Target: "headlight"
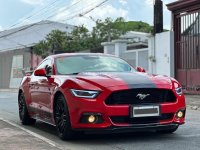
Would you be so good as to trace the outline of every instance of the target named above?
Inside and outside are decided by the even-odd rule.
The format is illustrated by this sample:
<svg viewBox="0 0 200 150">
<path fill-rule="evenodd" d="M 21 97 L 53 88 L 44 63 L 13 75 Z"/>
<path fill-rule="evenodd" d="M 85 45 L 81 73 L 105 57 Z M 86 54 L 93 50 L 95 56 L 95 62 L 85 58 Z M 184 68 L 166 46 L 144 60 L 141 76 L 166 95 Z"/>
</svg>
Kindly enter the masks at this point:
<svg viewBox="0 0 200 150">
<path fill-rule="evenodd" d="M 179 87 L 175 89 L 177 94 L 180 95 L 184 94 L 183 93 L 182 90 L 182 87 Z"/>
<path fill-rule="evenodd" d="M 99 93 L 99 91 L 84 90 L 81 90 L 71 89 L 72 94 L 76 97 L 83 98 L 88 98 L 93 99 L 97 97 Z"/>
<path fill-rule="evenodd" d="M 181 85 L 177 82 L 173 82 L 175 90 L 178 95 L 182 95 L 183 93 Z"/>
</svg>

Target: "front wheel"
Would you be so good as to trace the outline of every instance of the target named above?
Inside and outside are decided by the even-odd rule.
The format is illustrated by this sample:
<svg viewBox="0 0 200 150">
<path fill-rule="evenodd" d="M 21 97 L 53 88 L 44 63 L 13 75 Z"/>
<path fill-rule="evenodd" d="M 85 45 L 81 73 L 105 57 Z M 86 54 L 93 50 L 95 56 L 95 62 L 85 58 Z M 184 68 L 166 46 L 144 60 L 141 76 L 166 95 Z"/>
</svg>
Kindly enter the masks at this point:
<svg viewBox="0 0 200 150">
<path fill-rule="evenodd" d="M 57 129 L 59 137 L 63 140 L 68 140 L 76 138 L 75 136 L 75 132 L 72 130 L 71 126 L 69 113 L 65 98 L 64 97 L 63 95 L 59 95 L 56 100 L 54 110 L 54 116 L 55 122 Z"/>
<path fill-rule="evenodd" d="M 19 116 L 20 120 L 23 125 L 31 125 L 35 124 L 36 120 L 32 118 L 30 118 L 26 104 L 24 95 L 22 92 L 19 96 L 18 102 L 19 112 Z"/>
</svg>

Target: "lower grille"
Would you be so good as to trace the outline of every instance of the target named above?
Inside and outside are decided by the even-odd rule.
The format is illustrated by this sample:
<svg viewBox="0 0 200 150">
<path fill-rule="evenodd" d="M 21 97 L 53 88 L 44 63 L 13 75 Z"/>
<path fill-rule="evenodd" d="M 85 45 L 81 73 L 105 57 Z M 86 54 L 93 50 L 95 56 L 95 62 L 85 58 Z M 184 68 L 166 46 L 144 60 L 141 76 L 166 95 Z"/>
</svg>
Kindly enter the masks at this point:
<svg viewBox="0 0 200 150">
<path fill-rule="evenodd" d="M 145 124 L 154 123 L 158 123 L 160 121 L 168 120 L 172 120 L 174 115 L 173 113 L 169 113 L 165 114 L 160 115 L 162 116 L 156 117 L 145 117 L 131 118 L 128 116 L 113 116 L 109 118 L 113 121 L 112 122 L 117 124 L 118 123 L 136 124 Z"/>
<path fill-rule="evenodd" d="M 105 101 L 106 104 L 109 105 L 121 105 L 138 104 L 136 105 L 143 104 L 154 104 L 154 103 L 158 104 L 166 102 L 175 102 L 176 100 L 176 98 L 172 90 L 162 89 L 158 89 L 154 88 L 152 89 L 146 89 L 143 88 L 139 89 L 134 89 L 119 91 L 113 92 Z M 138 97 L 139 93 L 140 95 L 142 94 L 147 95 L 146 97 L 142 99 L 139 95 Z"/>
</svg>

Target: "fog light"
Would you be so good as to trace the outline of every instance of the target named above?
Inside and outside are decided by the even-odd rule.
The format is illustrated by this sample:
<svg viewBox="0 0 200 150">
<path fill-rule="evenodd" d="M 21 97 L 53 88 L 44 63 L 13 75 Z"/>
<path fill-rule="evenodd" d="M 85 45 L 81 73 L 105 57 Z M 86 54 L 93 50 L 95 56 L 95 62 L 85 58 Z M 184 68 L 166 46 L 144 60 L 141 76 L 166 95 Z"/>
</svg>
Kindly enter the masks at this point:
<svg viewBox="0 0 200 150">
<path fill-rule="evenodd" d="M 97 118 L 93 115 L 90 115 L 88 118 L 88 122 L 90 123 L 94 123 L 96 119 Z"/>
<path fill-rule="evenodd" d="M 182 118 L 183 116 L 183 112 L 181 111 L 180 110 L 177 114 L 178 119 L 179 118 Z"/>
<path fill-rule="evenodd" d="M 103 123 L 104 120 L 103 119 L 101 114 L 99 113 L 92 113 L 88 112 L 90 113 L 83 113 L 80 119 L 80 123 L 86 123 L 95 124 L 99 124 Z"/>
<path fill-rule="evenodd" d="M 176 117 L 179 118 L 183 118 L 185 114 L 185 110 L 181 110 L 183 109 L 179 110 L 176 114 Z"/>
</svg>

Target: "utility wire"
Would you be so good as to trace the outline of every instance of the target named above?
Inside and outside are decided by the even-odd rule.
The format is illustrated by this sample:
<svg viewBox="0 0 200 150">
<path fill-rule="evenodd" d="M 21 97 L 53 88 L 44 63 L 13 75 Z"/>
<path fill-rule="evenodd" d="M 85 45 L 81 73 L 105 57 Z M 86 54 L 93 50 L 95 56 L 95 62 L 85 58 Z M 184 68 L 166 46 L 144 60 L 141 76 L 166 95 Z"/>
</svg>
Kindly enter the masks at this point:
<svg viewBox="0 0 200 150">
<path fill-rule="evenodd" d="M 43 16 L 49 12 L 50 10 L 51 12 L 56 10 L 59 8 L 57 7 L 53 7 L 56 6 L 58 3 L 57 4 L 55 3 L 59 1 L 57 0 L 55 0 L 55 1 L 51 3 L 45 7 L 41 9 L 35 13 L 25 18 L 21 21 L 19 23 L 19 21 L 8 28 L 11 28 L 21 24 L 25 21 L 31 21 L 31 19 L 37 16 L 39 17 L 37 18 L 41 18 L 41 16 Z M 69 9 L 70 9 L 74 6 L 82 1 L 83 0 L 79 0 L 79 1 L 74 3 L 63 10 L 63 11 Z M 46 20 L 50 18 L 52 16 L 47 17 L 49 18 L 45 18 L 43 19 L 47 19 Z M 54 15 L 55 14 L 51 15 L 54 16 Z M 50 8 L 52 9 L 49 9 Z"/>
<path fill-rule="evenodd" d="M 30 19 L 36 17 L 37 15 L 37 18 L 41 18 L 43 16 L 48 13 L 54 12 L 54 11 L 59 9 L 60 5 L 59 7 L 51 7 L 53 8 L 49 7 L 51 8 L 44 11 L 41 13 L 39 13 L 28 19 L 26 20 L 31 21 Z M 55 4 L 54 6 L 56 6 Z M 45 19 L 46 19 L 46 18 L 45 17 Z"/>
<path fill-rule="evenodd" d="M 4 38 L 8 36 L 12 35 L 16 33 L 27 29 L 33 26 L 38 25 L 42 22 L 36 22 L 38 23 L 34 23 L 30 25 L 27 25 L 21 28 L 20 29 L 7 34 L 0 36 L 0 38 Z M 48 24 L 52 24 L 49 22 L 45 23 Z"/>
<path fill-rule="evenodd" d="M 89 4 L 87 7 L 76 10 L 72 12 L 69 13 L 74 14 L 76 15 L 69 15 L 65 17 L 68 18 L 72 16 L 78 16 L 82 11 L 87 9 L 91 7 L 92 6 L 94 6 L 94 4 L 98 3 L 96 2 Z M 52 15 L 47 18 L 48 19 L 49 19 L 54 17 L 58 14 L 56 13 Z M 65 11 L 69 9 L 66 9 L 68 8 L 64 9 L 61 11 Z M 80 0 L 80 1 L 81 1 L 82 0 Z"/>
<path fill-rule="evenodd" d="M 55 4 L 59 1 L 57 0 L 53 1 L 53 2 L 49 4 L 45 7 L 41 9 L 35 13 L 31 15 L 28 16 L 21 21 L 14 24 L 7 28 L 9 29 L 21 24 L 25 21 L 30 21 L 30 19 L 39 15 L 40 16 L 45 14 L 50 11 L 51 11 L 53 10 L 47 9 L 47 8 L 55 6 Z M 67 19 L 63 20 L 63 21 L 72 19 L 76 17 L 81 17 L 86 14 L 92 11 L 103 4 L 107 1 L 109 0 L 106 0 L 102 2 L 93 8 L 83 13 L 83 14 L 77 12 L 81 12 L 79 11 L 81 10 L 76 11 L 78 14 L 71 16 L 67 17 Z M 81 2 L 83 0 L 80 0 L 76 2 L 64 9 L 61 11 L 65 11 L 72 8 L 74 6 Z M 55 16 L 56 16 L 56 14 L 52 14 L 54 15 L 49 16 L 46 18 L 45 19 L 47 20 Z M 47 10 L 43 12 L 42 12 L 43 10 Z M 54 7 L 53 11 L 54 9 L 55 9 Z"/>
<path fill-rule="evenodd" d="M 11 35 L 21 31 L 26 30 L 26 29 L 38 24 L 40 24 L 40 22 L 36 23 L 34 23 L 30 25 L 27 25 L 21 28 L 20 29 L 13 32 L 9 33 L 5 35 L 0 36 L 0 38 L 3 38 Z M 80 0 L 76 3 L 75 3 L 71 5 L 75 5 L 79 2 L 83 0 Z"/>
<path fill-rule="evenodd" d="M 28 48 L 27 45 L 25 45 L 14 40 L 10 39 L 9 39 L 6 37 L 16 33 L 20 31 L 26 30 L 28 28 L 32 27 L 32 26 L 40 24 L 41 23 L 33 23 L 35 24 L 28 25 L 23 28 L 20 29 L 14 32 L 1 36 L 0 37 L 1 38 L 3 38 L 5 40 L 16 43 L 18 46 L 21 46 L 25 48 Z M 52 24 L 48 22 L 48 23 L 45 24 Z"/>
<path fill-rule="evenodd" d="M 100 3 L 93 8 L 92 8 L 89 10 L 81 14 L 79 14 L 83 16 L 89 13 L 95 9 L 99 7 L 108 1 L 109 0 L 104 0 L 104 1 Z"/>
<path fill-rule="evenodd" d="M 47 5 L 43 8 L 39 10 L 33 14 L 30 15 L 24 18 L 23 20 L 19 22 L 18 20 L 18 22 L 14 24 L 7 28 L 12 28 L 20 24 L 24 21 L 29 20 L 35 16 L 38 16 L 36 15 L 41 14 L 39 13 L 46 9 L 53 6 L 59 1 L 61 0 L 56 0 L 51 3 Z"/>
<path fill-rule="evenodd" d="M 60 21 L 65 21 L 73 19 L 76 17 L 82 17 L 87 14 L 91 12 L 102 5 L 108 1 L 109 0 L 104 0 L 103 2 L 99 3 L 95 6 L 91 8 L 89 7 L 87 7 L 91 9 L 86 10 L 82 13 L 80 13 L 80 10 L 79 10 L 74 13 L 79 12 L 77 14 L 70 16 L 63 20 Z"/>
<path fill-rule="evenodd" d="M 73 18 L 77 17 L 81 17 L 89 13 L 95 9 L 99 7 L 108 1 L 109 0 L 104 0 L 104 1 L 100 3 L 94 7 L 82 13 L 79 13 L 70 17 L 69 17 L 63 21 L 74 19 Z M 34 23 L 30 25 L 25 26 L 22 28 L 20 28 L 20 29 L 13 32 L 9 33 L 5 35 L 0 36 L 0 38 L 4 38 L 8 36 L 12 35 L 20 31 L 26 30 L 26 29 L 38 24 L 40 24 L 40 22 L 38 23 Z M 81 1 L 81 0 L 77 2 L 71 5 L 75 5 Z"/>
<path fill-rule="evenodd" d="M 67 7 L 62 10 L 63 11 L 65 11 L 76 5 L 82 1 L 83 0 L 80 0 Z M 57 14 L 53 14 L 53 15 L 47 17 L 46 19 L 49 19 L 55 16 Z"/>
</svg>

